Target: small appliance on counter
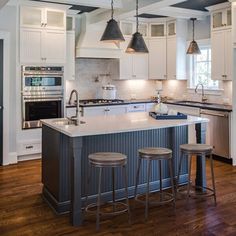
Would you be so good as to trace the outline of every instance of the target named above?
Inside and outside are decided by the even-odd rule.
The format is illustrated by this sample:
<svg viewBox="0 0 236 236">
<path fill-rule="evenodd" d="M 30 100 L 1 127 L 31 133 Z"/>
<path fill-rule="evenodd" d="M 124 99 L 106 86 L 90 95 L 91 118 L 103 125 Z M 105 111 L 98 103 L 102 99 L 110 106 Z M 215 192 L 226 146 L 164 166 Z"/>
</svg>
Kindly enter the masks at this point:
<svg viewBox="0 0 236 236">
<path fill-rule="evenodd" d="M 104 85 L 102 88 L 102 99 L 107 100 L 115 100 L 116 98 L 116 89 L 115 85 L 107 84 L 108 85 Z"/>
</svg>

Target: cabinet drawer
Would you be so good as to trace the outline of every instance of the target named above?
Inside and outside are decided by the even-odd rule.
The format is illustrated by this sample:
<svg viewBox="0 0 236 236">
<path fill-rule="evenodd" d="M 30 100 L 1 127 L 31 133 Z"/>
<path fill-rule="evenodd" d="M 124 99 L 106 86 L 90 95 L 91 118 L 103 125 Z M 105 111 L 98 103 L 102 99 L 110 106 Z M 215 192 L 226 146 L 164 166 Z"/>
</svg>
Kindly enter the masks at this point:
<svg viewBox="0 0 236 236">
<path fill-rule="evenodd" d="M 17 152 L 18 156 L 25 155 L 41 153 L 41 141 L 28 141 L 30 142 L 25 141 L 27 142 L 22 142 L 18 143 L 17 148 L 18 149 Z"/>
<path fill-rule="evenodd" d="M 129 105 L 128 110 L 128 112 L 145 112 L 146 108 L 145 104 L 131 104 L 133 105 Z"/>
</svg>

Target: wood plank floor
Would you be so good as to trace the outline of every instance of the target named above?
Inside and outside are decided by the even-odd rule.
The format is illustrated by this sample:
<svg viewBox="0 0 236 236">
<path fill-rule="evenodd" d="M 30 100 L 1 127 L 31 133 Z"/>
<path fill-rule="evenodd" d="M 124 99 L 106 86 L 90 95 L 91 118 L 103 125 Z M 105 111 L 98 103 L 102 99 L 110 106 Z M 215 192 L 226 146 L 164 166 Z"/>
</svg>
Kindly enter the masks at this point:
<svg viewBox="0 0 236 236">
<path fill-rule="evenodd" d="M 150 211 L 150 216 L 147 222 L 144 221 L 144 208 L 138 204 L 132 211 L 132 225 L 127 224 L 127 215 L 118 216 L 110 220 L 106 219 L 102 221 L 100 232 L 96 233 L 95 228 L 95 219 L 92 217 L 86 220 L 85 225 L 79 228 L 75 228 L 70 225 L 68 215 L 62 216 L 56 216 L 48 206 L 44 202 L 41 197 L 41 160 L 23 162 L 15 165 L 4 167 L 0 167 L 0 236 L 31 235 L 49 236 L 54 235 L 77 235 L 86 236 L 90 235 L 141 236 L 153 235 L 157 236 L 161 235 L 192 235 L 236 235 L 236 168 L 229 165 L 218 162 L 214 163 L 216 178 L 217 195 L 218 205 L 214 207 L 212 199 L 204 200 L 197 200 L 191 199 L 189 207 L 186 209 L 184 199 L 178 199 L 176 213 L 174 214 L 172 206 L 152 207 Z M 207 169 L 209 173 L 209 165 Z M 131 204 L 133 207 L 133 200 Z"/>
</svg>

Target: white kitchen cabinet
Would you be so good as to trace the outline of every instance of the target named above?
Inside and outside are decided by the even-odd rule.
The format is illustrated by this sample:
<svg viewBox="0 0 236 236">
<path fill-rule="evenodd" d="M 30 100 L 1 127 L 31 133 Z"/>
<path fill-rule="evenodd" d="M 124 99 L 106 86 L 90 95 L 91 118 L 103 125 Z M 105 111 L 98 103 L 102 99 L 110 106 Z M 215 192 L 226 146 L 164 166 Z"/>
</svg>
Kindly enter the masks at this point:
<svg viewBox="0 0 236 236">
<path fill-rule="evenodd" d="M 166 56 L 167 51 L 167 47 L 166 42 L 167 44 L 166 38 L 160 38 L 156 39 L 150 39 L 149 42 L 149 79 L 159 80 L 163 80 L 167 78 L 167 54 Z"/>
<path fill-rule="evenodd" d="M 42 143 L 41 145 L 41 140 L 27 140 L 23 141 L 20 141 L 17 145 L 17 155 L 20 156 L 27 155 L 38 154 L 42 152 L 41 149 Z"/>
<path fill-rule="evenodd" d="M 139 104 L 130 104 L 128 107 L 128 112 L 145 112 L 146 108 L 145 103 L 141 103 Z"/>
<path fill-rule="evenodd" d="M 75 32 L 73 31 L 69 32 L 67 32 L 66 53 L 66 57 L 65 74 L 65 79 L 68 80 L 75 80 Z"/>
<path fill-rule="evenodd" d="M 155 111 L 154 110 L 157 103 L 146 103 L 145 110 L 147 112 Z"/>
<path fill-rule="evenodd" d="M 133 35 L 136 31 L 136 22 L 134 21 L 121 21 L 120 24 L 120 26 L 122 33 L 125 37 L 127 36 L 129 37 Z M 148 37 L 148 24 L 146 23 L 141 23 L 140 21 L 139 26 L 139 31 L 143 36 L 144 37 Z"/>
<path fill-rule="evenodd" d="M 22 6 L 20 12 L 20 23 L 21 27 L 40 28 L 52 29 L 57 30 L 65 30 L 66 28 L 66 12 L 62 10 L 48 8 L 44 8 L 29 6 Z"/>
<path fill-rule="evenodd" d="M 22 28 L 20 34 L 20 61 L 23 63 L 33 63 L 44 62 L 44 57 L 42 51 L 43 31 L 40 29 L 34 29 Z"/>
<path fill-rule="evenodd" d="M 125 105 L 113 105 L 109 106 L 104 106 L 88 107 L 84 107 L 82 110 L 84 111 L 82 112 L 84 117 L 93 116 L 110 115 L 114 115 L 125 114 L 127 111 L 127 106 Z"/>
<path fill-rule="evenodd" d="M 62 31 L 36 29 L 28 28 L 21 28 L 20 33 L 20 59 L 21 63 L 31 64 L 34 63 L 65 63 L 66 53 L 66 33 Z"/>
<path fill-rule="evenodd" d="M 149 28 L 150 35 L 148 35 L 152 38 L 154 38 L 165 37 L 166 35 L 166 24 L 165 22 L 163 23 L 151 23 L 150 26 L 150 30 Z"/>
<path fill-rule="evenodd" d="M 171 22 L 167 22 L 167 36 L 172 36 L 176 35 L 176 21 L 169 21 Z"/>
<path fill-rule="evenodd" d="M 49 63 L 65 63 L 66 59 L 66 33 L 62 31 L 50 30 L 45 30 L 44 33 L 43 44 L 42 48 L 44 57 L 46 62 Z"/>
<path fill-rule="evenodd" d="M 120 46 L 122 50 L 122 52 L 120 60 L 120 78 L 121 80 L 134 79 L 148 79 L 148 54 L 130 54 L 125 52 L 129 43 L 131 39 L 132 38 L 126 38 L 126 41 L 120 44 Z M 148 46 L 148 42 L 146 42 L 147 44 Z"/>
<path fill-rule="evenodd" d="M 215 80 L 232 80 L 232 73 L 233 67 L 232 69 L 233 55 L 232 36 L 231 29 L 226 29 L 228 30 L 224 30 L 212 31 L 211 43 L 212 59 L 212 79 Z"/>
<path fill-rule="evenodd" d="M 168 37 L 167 40 L 167 79 L 174 80 L 172 79 L 176 79 L 176 68 L 177 70 L 176 63 L 176 37 Z"/>
</svg>

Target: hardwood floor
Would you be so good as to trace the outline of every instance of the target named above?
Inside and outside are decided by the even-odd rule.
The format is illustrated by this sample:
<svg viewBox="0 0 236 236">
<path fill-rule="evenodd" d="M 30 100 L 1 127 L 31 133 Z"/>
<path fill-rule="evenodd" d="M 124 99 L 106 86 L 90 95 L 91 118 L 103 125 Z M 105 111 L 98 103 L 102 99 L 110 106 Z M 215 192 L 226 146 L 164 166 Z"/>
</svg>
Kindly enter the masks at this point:
<svg viewBox="0 0 236 236">
<path fill-rule="evenodd" d="M 174 214 L 172 206 L 151 207 L 149 219 L 146 223 L 144 220 L 144 207 L 136 204 L 136 208 L 132 210 L 132 225 L 128 224 L 126 215 L 119 216 L 115 218 L 102 220 L 100 232 L 96 233 L 95 228 L 95 219 L 92 217 L 87 219 L 84 226 L 79 228 L 75 228 L 70 225 L 68 215 L 62 216 L 56 216 L 41 198 L 41 160 L 25 162 L 15 165 L 4 167 L 0 167 L 0 236 L 31 235 L 49 236 L 54 235 L 78 235 L 85 236 L 92 235 L 139 236 L 153 235 L 157 236 L 176 235 L 236 235 L 236 167 L 235 167 L 215 161 L 214 165 L 215 169 L 218 205 L 215 208 L 211 197 L 207 200 L 199 200 L 191 199 L 189 207 L 185 208 L 185 199 L 178 199 L 176 207 L 176 213 Z M 209 165 L 207 169 L 209 173 Z M 131 203 L 133 209 L 133 201 Z"/>
</svg>

